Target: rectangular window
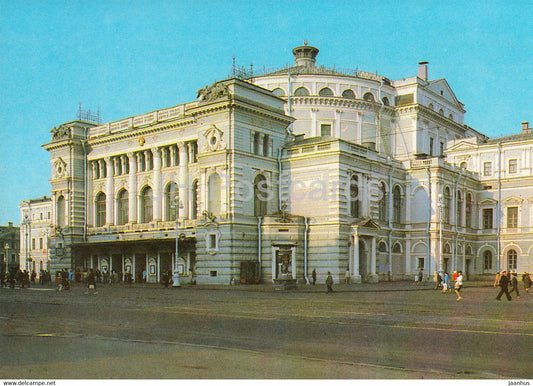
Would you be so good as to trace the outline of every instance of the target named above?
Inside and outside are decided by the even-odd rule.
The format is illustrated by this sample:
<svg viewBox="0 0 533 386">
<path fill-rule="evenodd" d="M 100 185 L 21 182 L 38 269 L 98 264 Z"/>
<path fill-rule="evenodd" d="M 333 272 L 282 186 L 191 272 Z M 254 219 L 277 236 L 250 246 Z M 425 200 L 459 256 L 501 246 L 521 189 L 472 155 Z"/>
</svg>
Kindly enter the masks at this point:
<svg viewBox="0 0 533 386">
<path fill-rule="evenodd" d="M 34 250 L 36 249 L 36 242 L 35 238 L 32 238 L 32 245 L 31 249 Z"/>
<path fill-rule="evenodd" d="M 331 136 L 331 124 L 321 124 L 321 136 Z"/>
<path fill-rule="evenodd" d="M 485 208 L 482 210 L 483 224 L 483 229 L 492 229 L 493 227 L 493 209 L 491 208 Z"/>
<path fill-rule="evenodd" d="M 518 228 L 518 207 L 508 207 L 507 210 L 507 228 Z"/>
<path fill-rule="evenodd" d="M 429 145 L 429 155 L 432 156 L 433 156 L 433 154 L 434 140 L 435 139 L 430 137 L 429 140 L 430 140 Z"/>
<path fill-rule="evenodd" d="M 424 269 L 424 262 L 425 262 L 424 258 L 418 258 L 418 264 L 417 269 Z"/>
<path fill-rule="evenodd" d="M 489 252 L 488 254 L 485 254 L 484 259 L 484 270 L 491 270 L 492 268 L 492 256 Z"/>
<path fill-rule="evenodd" d="M 444 142 L 440 142 L 440 154 L 441 156 L 444 155 Z"/>
<path fill-rule="evenodd" d="M 509 162 L 509 172 L 510 174 L 514 174 L 518 172 L 518 163 L 517 159 L 510 159 Z"/>
<path fill-rule="evenodd" d="M 209 234 L 208 237 L 208 244 L 207 248 L 211 250 L 213 250 L 217 249 L 217 235 L 215 234 Z"/>
<path fill-rule="evenodd" d="M 484 176 L 491 176 L 492 174 L 492 162 L 484 162 L 484 166 L 483 173 Z"/>
<path fill-rule="evenodd" d="M 40 238 L 39 241 L 39 249 L 43 249 L 43 238 Z"/>
</svg>

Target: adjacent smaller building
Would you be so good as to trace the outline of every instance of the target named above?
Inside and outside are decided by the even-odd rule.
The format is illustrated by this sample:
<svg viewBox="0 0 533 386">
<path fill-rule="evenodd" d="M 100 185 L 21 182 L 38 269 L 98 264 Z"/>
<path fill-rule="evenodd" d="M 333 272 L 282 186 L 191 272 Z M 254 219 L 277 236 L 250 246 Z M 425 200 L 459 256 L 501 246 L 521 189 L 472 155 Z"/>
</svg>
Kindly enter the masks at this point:
<svg viewBox="0 0 533 386">
<path fill-rule="evenodd" d="M 49 252 L 49 237 L 52 225 L 51 215 L 52 209 L 51 198 L 44 196 L 44 197 L 22 201 L 20 206 L 21 212 L 20 241 L 20 268 L 29 272 L 35 272 L 38 276 L 42 270 L 49 270 L 50 261 Z"/>
<path fill-rule="evenodd" d="M 18 270 L 19 266 L 19 257 L 20 253 L 19 248 L 20 242 L 19 231 L 19 227 L 14 227 L 12 222 L 8 222 L 8 226 L 0 226 L 0 244 L 1 248 L 0 252 L 2 259 L 1 258 L 0 274 L 4 274 L 6 271 L 10 272 Z"/>
</svg>

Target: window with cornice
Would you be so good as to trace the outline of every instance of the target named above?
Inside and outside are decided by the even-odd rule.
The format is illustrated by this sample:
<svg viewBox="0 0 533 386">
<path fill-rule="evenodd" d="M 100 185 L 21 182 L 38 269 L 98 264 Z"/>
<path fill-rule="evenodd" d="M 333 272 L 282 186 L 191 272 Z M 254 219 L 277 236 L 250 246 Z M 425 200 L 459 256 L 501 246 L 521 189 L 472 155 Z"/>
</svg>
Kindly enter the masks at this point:
<svg viewBox="0 0 533 386">
<path fill-rule="evenodd" d="M 507 266 L 508 270 L 513 271 L 515 271 L 517 268 L 517 252 L 513 249 L 512 249 L 508 251 L 507 256 Z"/>
<path fill-rule="evenodd" d="M 518 209 L 517 205 L 512 207 L 507 207 L 507 228 L 515 229 L 518 228 Z"/>
<path fill-rule="evenodd" d="M 492 229 L 493 227 L 493 209 L 491 208 L 484 208 L 482 211 L 483 225 L 483 229 Z"/>
<path fill-rule="evenodd" d="M 514 174 L 518 172 L 518 160 L 516 159 L 510 159 L 509 162 L 509 172 L 510 174 Z"/>
<path fill-rule="evenodd" d="M 105 225 L 106 221 L 106 195 L 102 192 L 101 192 L 97 195 L 96 200 L 96 225 L 97 227 L 101 227 Z"/>
<path fill-rule="evenodd" d="M 484 176 L 491 176 L 492 174 L 492 162 L 484 162 L 484 166 L 483 173 Z"/>
</svg>

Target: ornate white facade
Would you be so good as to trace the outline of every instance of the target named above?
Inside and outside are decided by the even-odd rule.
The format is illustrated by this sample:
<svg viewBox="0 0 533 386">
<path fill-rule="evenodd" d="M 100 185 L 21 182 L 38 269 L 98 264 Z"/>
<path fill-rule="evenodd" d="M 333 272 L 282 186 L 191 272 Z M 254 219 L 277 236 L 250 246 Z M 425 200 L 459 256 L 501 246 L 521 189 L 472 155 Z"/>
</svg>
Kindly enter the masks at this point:
<svg viewBox="0 0 533 386">
<path fill-rule="evenodd" d="M 48 270 L 50 262 L 48 243 L 51 230 L 52 220 L 52 203 L 51 198 L 45 196 L 40 198 L 23 201 L 20 206 L 21 212 L 20 239 L 20 266 L 22 270 L 26 270 L 30 273 L 35 272 L 38 276 L 42 270 Z"/>
<path fill-rule="evenodd" d="M 420 267 L 429 276 L 438 270 L 463 270 L 470 279 L 508 266 L 518 270 L 533 270 L 528 244 L 531 232 L 530 205 L 533 195 L 523 180 L 532 176 L 530 134 L 494 141 L 464 124 L 464 108 L 444 79 L 428 80 L 428 63 L 420 62 L 417 76 L 394 81 L 368 72 L 330 70 L 315 64 L 318 49 L 306 45 L 293 49 L 296 65 L 245 79 L 229 79 L 199 90 L 197 101 L 101 125 L 77 121 L 64 124 L 52 130 L 52 141 L 44 146 L 51 154 L 52 213 L 55 227 L 52 243 L 52 268 L 101 269 L 135 273 L 140 280 L 144 271 L 148 282 L 160 282 L 164 270 L 179 272 L 182 280 L 195 280 L 200 283 L 230 283 L 233 279 L 252 282 L 290 276 L 303 283 L 315 268 L 320 279 L 329 270 L 340 280 L 348 268 L 354 281 L 396 280 L 411 277 Z M 514 183 L 502 170 L 513 154 L 528 154 L 527 161 L 519 157 Z M 518 226 L 509 229 L 507 215 L 516 211 L 506 208 L 517 208 Z M 479 175 L 488 158 L 493 160 L 490 177 Z M 507 256 L 511 249 L 519 255 L 509 264 Z M 493 208 L 491 228 L 488 224 L 488 208 Z"/>
</svg>

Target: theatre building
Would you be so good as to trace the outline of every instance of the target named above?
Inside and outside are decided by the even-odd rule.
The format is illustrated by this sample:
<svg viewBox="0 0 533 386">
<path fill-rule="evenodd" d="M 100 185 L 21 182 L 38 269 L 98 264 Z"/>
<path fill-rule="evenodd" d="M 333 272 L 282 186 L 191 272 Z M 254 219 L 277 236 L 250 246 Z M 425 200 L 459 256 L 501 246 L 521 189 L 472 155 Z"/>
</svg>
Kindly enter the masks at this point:
<svg viewBox="0 0 533 386">
<path fill-rule="evenodd" d="M 516 270 L 532 270 L 530 252 L 525 245 L 529 240 L 533 191 L 521 183 L 532 176 L 533 154 L 529 130 L 507 140 L 493 140 L 464 124 L 465 109 L 445 79 L 429 80 L 428 63 L 419 63 L 417 75 L 398 80 L 363 71 L 330 69 L 315 64 L 319 49 L 305 44 L 294 49 L 294 66 L 231 78 L 200 89 L 195 101 L 104 124 L 78 120 L 53 127 L 51 141 L 43 146 L 50 152 L 53 227 L 50 242 L 51 271 L 62 269 L 116 271 L 121 278 L 128 271 L 138 280 L 159 283 L 165 271 L 179 274 L 180 282 L 218 283 L 271 281 L 284 275 L 306 283 L 314 268 L 322 281 L 329 270 L 339 282 L 348 270 L 353 282 L 409 279 L 421 268 L 428 278 L 436 271 L 464 270 L 469 280 L 489 274 L 512 263 Z M 502 175 L 503 165 L 514 166 L 517 173 Z M 506 242 L 518 244 L 513 249 Z"/>
</svg>

